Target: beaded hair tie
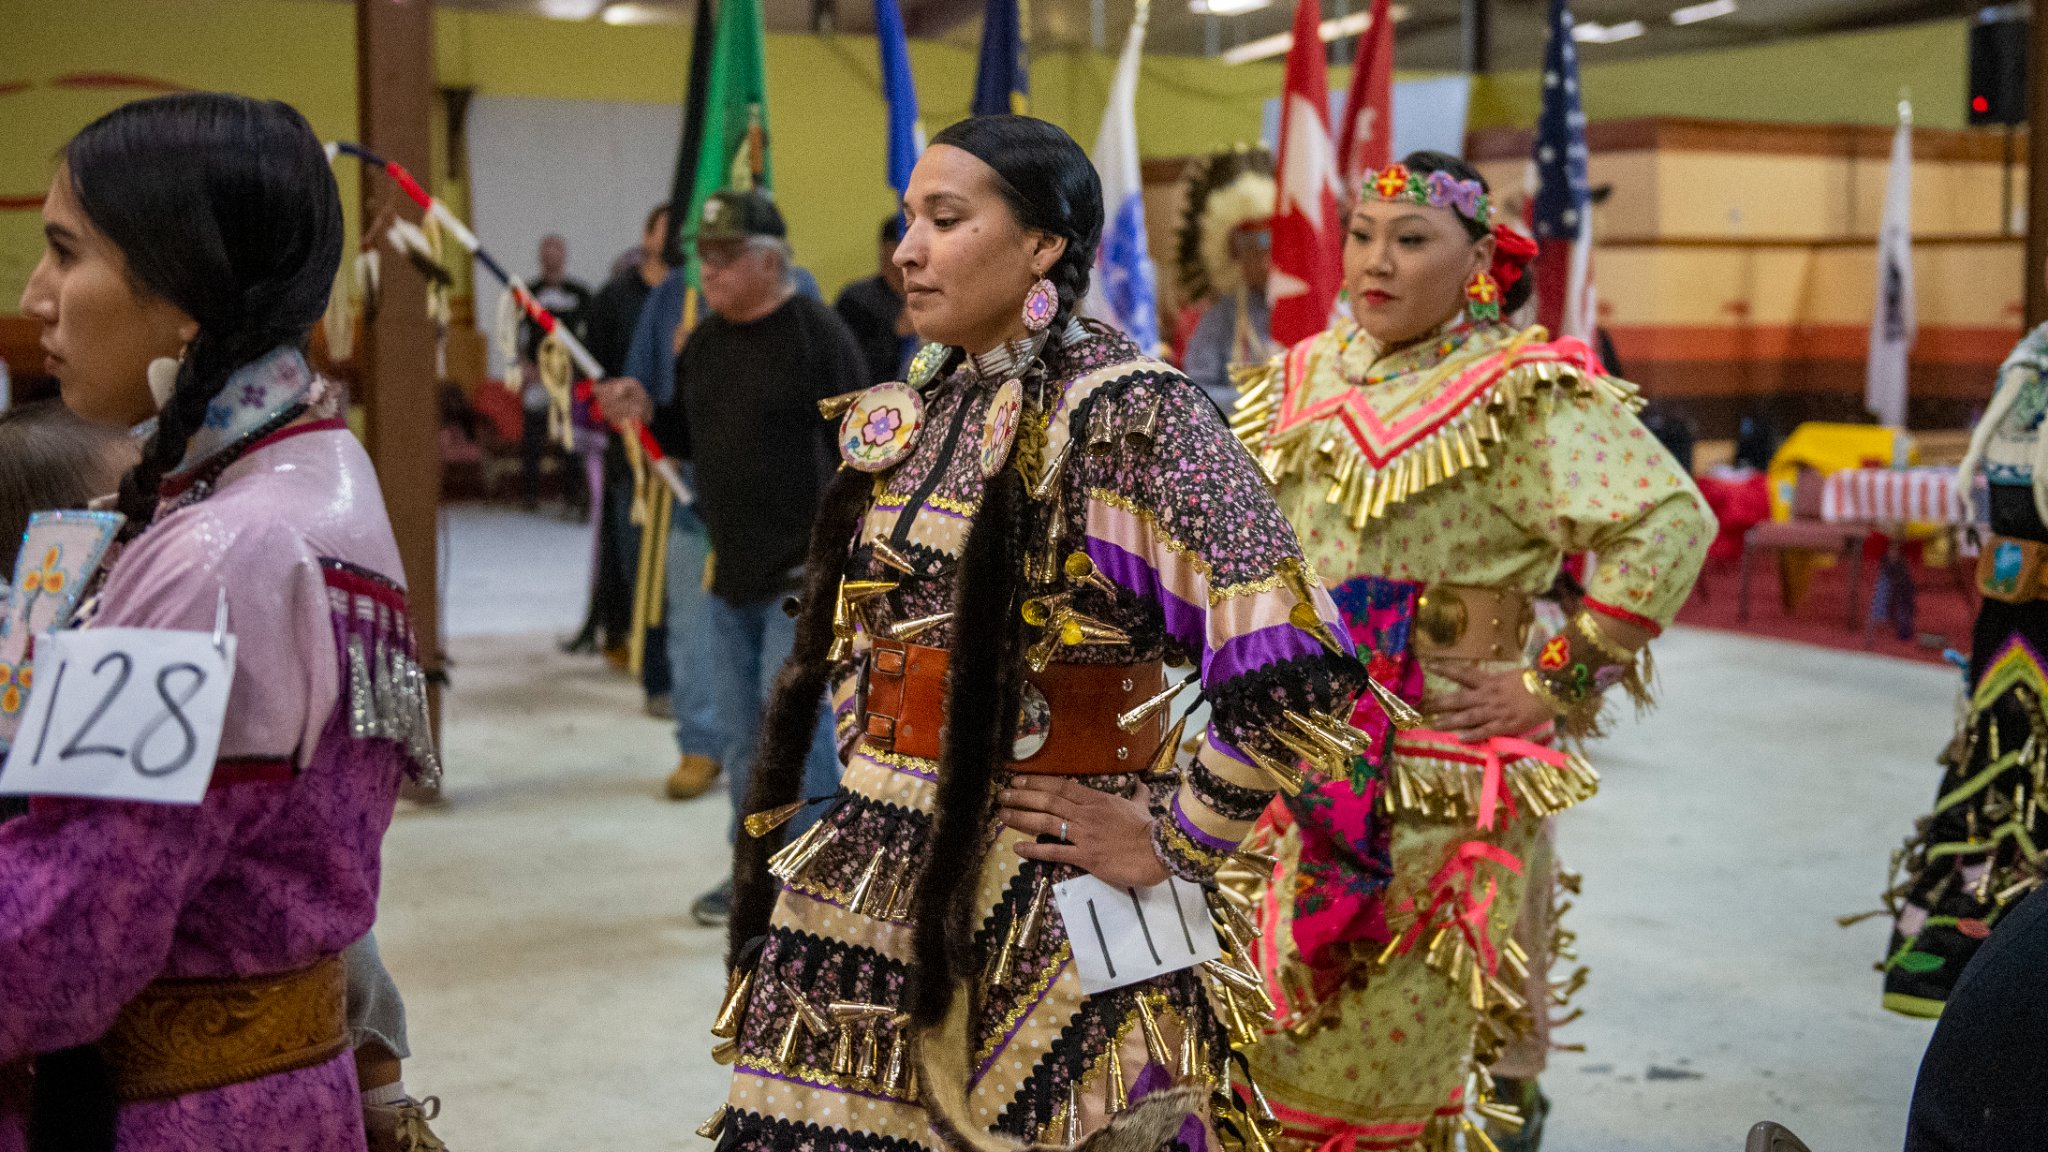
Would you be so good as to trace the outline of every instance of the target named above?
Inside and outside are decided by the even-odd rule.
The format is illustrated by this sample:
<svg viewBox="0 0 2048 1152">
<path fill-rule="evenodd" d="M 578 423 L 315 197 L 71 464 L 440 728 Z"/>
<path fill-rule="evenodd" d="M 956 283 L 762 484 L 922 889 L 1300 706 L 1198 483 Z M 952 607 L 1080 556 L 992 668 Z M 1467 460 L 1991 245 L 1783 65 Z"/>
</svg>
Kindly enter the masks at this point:
<svg viewBox="0 0 2048 1152">
<path fill-rule="evenodd" d="M 1475 180 L 1461 180 L 1442 171 L 1433 171 L 1424 176 L 1414 175 L 1405 164 L 1396 163 L 1369 175 L 1364 186 L 1380 200 L 1390 202 L 1408 202 L 1450 209 L 1484 227 L 1490 227 L 1492 222 L 1492 202 L 1483 185 Z"/>
</svg>

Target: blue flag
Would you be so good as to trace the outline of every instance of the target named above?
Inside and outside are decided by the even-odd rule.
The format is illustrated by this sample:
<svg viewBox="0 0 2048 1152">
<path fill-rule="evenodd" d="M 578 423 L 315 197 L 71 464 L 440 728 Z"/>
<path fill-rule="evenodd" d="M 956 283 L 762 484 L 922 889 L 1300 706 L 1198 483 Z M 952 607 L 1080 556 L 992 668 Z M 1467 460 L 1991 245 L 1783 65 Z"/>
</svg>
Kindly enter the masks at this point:
<svg viewBox="0 0 2048 1152">
<path fill-rule="evenodd" d="M 971 110 L 972 115 L 1027 114 L 1029 109 L 1028 47 L 1021 30 L 1018 0 L 987 0 L 976 84 Z"/>
<path fill-rule="evenodd" d="M 889 184 L 900 196 L 906 191 L 912 170 L 926 143 L 908 57 L 906 33 L 898 0 L 875 0 L 875 17 L 884 96 L 888 106 L 888 125 L 886 171 Z"/>
</svg>

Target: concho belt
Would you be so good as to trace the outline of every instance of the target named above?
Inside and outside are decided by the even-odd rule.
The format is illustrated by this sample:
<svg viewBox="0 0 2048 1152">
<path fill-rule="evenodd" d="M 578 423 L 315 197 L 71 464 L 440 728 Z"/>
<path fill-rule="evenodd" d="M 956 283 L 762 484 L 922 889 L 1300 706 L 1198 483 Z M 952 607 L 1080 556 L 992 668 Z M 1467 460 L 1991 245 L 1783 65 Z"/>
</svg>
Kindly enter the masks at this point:
<svg viewBox="0 0 2048 1152">
<path fill-rule="evenodd" d="M 171 1098 L 322 1064 L 348 1049 L 344 965 L 337 955 L 292 972 L 220 979 L 162 979 L 149 984 L 121 1013 L 99 1045 L 114 1074 L 116 1096 L 125 1103 Z"/>
<path fill-rule="evenodd" d="M 1510 589 L 1432 583 L 1426 587 L 1416 604 L 1412 642 L 1416 655 L 1426 659 L 1493 661 L 1517 660 L 1522 656 L 1533 621 L 1532 601 L 1526 594 Z"/>
<path fill-rule="evenodd" d="M 1145 771 L 1164 738 L 1164 711 L 1146 718 L 1133 733 L 1118 728 L 1117 717 L 1158 695 L 1166 683 L 1162 662 L 1151 661 L 1131 664 L 1053 664 L 1027 678 L 1012 755 L 1013 769 L 1030 774 L 1083 776 Z M 863 730 L 867 743 L 900 755 L 935 760 L 940 756 L 948 665 L 948 650 L 878 639 L 871 654 Z"/>
</svg>

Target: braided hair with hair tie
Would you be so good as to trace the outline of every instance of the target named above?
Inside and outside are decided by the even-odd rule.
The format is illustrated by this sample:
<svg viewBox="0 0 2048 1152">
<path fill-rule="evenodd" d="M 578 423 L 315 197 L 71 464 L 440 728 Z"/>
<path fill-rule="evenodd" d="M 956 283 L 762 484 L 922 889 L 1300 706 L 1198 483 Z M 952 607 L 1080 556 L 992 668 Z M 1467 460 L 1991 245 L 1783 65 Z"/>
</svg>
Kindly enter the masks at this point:
<svg viewBox="0 0 2048 1152">
<path fill-rule="evenodd" d="M 180 93 L 129 103 L 96 120 L 72 139 L 63 152 L 71 187 L 88 219 L 121 251 L 137 290 L 162 298 L 192 317 L 200 330 L 185 350 L 172 394 L 161 410 L 140 462 L 122 481 L 117 508 L 129 518 L 123 532 L 132 538 L 154 518 L 161 481 L 181 463 L 193 436 L 234 372 L 282 346 L 301 348 L 323 313 L 341 260 L 342 214 L 338 189 L 321 144 L 304 118 L 287 104 L 218 93 Z"/>
</svg>

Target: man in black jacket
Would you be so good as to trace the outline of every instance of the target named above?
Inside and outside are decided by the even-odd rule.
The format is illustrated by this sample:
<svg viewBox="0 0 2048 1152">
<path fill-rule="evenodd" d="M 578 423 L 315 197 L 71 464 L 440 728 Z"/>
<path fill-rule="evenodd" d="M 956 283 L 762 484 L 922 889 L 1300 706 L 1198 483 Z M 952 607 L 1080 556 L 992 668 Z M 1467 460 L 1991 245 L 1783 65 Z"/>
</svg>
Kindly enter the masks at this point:
<svg viewBox="0 0 2048 1152">
<path fill-rule="evenodd" d="M 645 419 L 668 455 L 691 462 L 696 505 L 711 540 L 710 595 L 691 673 L 713 678 L 736 836 L 762 714 L 775 675 L 794 645 L 794 623 L 781 609 L 781 600 L 799 585 L 811 527 L 825 485 L 838 463 L 832 427 L 818 415 L 817 401 L 867 386 L 867 372 L 853 338 L 833 312 L 797 290 L 784 222 L 772 201 L 759 192 L 721 192 L 707 200 L 697 236 L 704 300 L 714 313 L 691 332 L 677 359 L 675 398 L 656 408 L 636 381 L 607 381 L 601 393 L 605 409 L 616 418 Z M 816 734 L 806 772 L 805 795 L 826 795 L 837 788 L 839 768 L 829 716 L 821 697 Z M 723 924 L 732 891 L 729 878 L 697 901 L 692 913 L 702 924 Z"/>
</svg>

